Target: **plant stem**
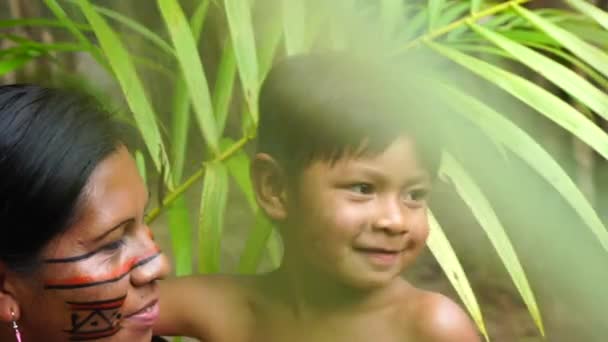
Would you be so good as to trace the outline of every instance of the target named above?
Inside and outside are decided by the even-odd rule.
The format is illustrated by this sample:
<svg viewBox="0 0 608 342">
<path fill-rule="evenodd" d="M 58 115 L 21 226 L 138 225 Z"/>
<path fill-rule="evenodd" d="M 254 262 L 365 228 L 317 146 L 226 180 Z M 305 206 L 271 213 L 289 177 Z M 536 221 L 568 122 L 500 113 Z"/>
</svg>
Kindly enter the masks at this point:
<svg viewBox="0 0 608 342">
<path fill-rule="evenodd" d="M 417 46 L 425 41 L 432 40 L 453 31 L 471 21 L 476 21 L 484 17 L 498 13 L 511 7 L 512 4 L 523 4 L 532 0 L 511 0 L 506 2 L 493 6 L 460 19 L 417 38 L 411 41 L 396 51 L 395 54 L 397 54 Z"/>
<path fill-rule="evenodd" d="M 161 211 L 175 201 L 180 196 L 191 186 L 202 177 L 207 166 L 207 164 L 226 160 L 233 156 L 237 152 L 247 143 L 254 138 L 254 135 L 247 135 L 238 141 L 225 151 L 215 158 L 204 162 L 200 169 L 198 170 L 172 192 L 167 195 L 162 201 L 162 205 L 150 211 L 146 218 L 146 223 L 148 224 L 152 222 L 160 215 Z"/>
</svg>

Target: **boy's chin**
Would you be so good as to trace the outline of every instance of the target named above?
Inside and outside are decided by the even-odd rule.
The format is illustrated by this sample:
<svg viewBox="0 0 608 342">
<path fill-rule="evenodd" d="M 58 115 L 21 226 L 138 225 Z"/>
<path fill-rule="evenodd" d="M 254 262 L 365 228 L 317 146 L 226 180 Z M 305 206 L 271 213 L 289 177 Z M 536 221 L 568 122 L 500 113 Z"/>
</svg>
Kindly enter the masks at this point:
<svg viewBox="0 0 608 342">
<path fill-rule="evenodd" d="M 401 272 L 383 272 L 363 271 L 357 274 L 343 275 L 342 278 L 344 284 L 354 289 L 365 291 L 368 290 L 370 291 L 386 287 L 390 285 L 395 281 L 399 279 Z"/>
</svg>

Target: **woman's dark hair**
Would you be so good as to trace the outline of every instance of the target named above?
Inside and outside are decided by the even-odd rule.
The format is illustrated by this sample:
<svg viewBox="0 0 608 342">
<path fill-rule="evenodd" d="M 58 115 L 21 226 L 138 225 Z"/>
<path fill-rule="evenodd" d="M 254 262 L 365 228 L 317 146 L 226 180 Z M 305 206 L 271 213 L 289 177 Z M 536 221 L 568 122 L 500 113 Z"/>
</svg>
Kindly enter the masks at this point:
<svg viewBox="0 0 608 342">
<path fill-rule="evenodd" d="M 94 168 L 103 160 L 125 142 L 125 125 L 113 120 L 110 114 L 101 107 L 92 97 L 65 90 L 52 89 L 31 85 L 0 85 L 0 260 L 13 270 L 25 272 L 34 269 L 38 263 L 41 250 L 52 239 L 67 229 L 75 216 L 82 192 Z"/>
</svg>

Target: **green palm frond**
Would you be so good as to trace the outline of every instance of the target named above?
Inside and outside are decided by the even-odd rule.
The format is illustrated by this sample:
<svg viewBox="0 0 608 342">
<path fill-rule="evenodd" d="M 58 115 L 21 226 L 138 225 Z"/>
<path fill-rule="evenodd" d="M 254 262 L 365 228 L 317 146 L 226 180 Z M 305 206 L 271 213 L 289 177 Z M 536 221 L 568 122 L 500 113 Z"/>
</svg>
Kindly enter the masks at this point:
<svg viewBox="0 0 608 342">
<path fill-rule="evenodd" d="M 0 30 L 27 25 L 71 32 L 74 41 L 47 44 L 9 33 L 3 34 L 14 45 L 0 52 L 0 75 L 17 70 L 30 61 L 50 53 L 80 51 L 88 52 L 117 79 L 145 141 L 148 157 L 158 171 L 163 170 L 170 191 L 158 207 L 150 213 L 149 220 L 155 219 L 167 207 L 174 252 L 192 242 L 195 229 L 190 229 L 186 210 L 190 206 L 182 195 L 203 177 L 199 230 L 200 270 L 206 272 L 218 271 L 223 221 L 231 179 L 243 193 L 255 223 L 248 234 L 237 270 L 248 273 L 255 272 L 266 251 L 277 264 L 280 258 L 280 242 L 272 226 L 257 210 L 246 172 L 249 161 L 242 148 L 253 138 L 250 128 L 257 125 L 257 105 L 259 86 L 273 63 L 279 57 L 309 51 L 314 45 L 337 50 L 361 44 L 334 14 L 312 9 L 308 1 L 280 1 L 263 21 L 255 17 L 257 1 L 224 0 L 201 1 L 189 23 L 178 0 L 157 0 L 170 41 L 161 34 L 112 9 L 94 6 L 87 0 L 44 0 L 56 19 L 36 18 L 0 21 Z M 351 9 L 369 24 L 376 14 L 378 29 L 391 45 L 383 53 L 397 59 L 428 49 L 438 66 L 458 66 L 459 70 L 482 79 L 483 85 L 519 102 L 532 115 L 539 115 L 553 122 L 570 135 L 579 139 L 603 159 L 608 159 L 608 136 L 601 127 L 608 118 L 608 13 L 584 0 L 565 0 L 573 9 L 528 9 L 526 4 L 534 0 L 512 0 L 498 3 L 490 1 L 440 0 L 418 1 L 384 0 L 376 2 L 337 0 L 324 10 Z M 591 202 L 555 158 L 542 147 L 542 137 L 530 133 L 512 121 L 509 109 L 492 106 L 467 84 L 452 80 L 441 80 L 434 89 L 453 110 L 453 114 L 463 118 L 477 127 L 501 149 L 520 159 L 550 185 L 580 217 L 599 245 L 608 251 L 608 233 Z M 510 224 L 500 221 L 490 196 L 486 196 L 465 162 L 448 159 L 442 166 L 445 174 L 479 222 L 500 256 L 540 332 L 545 335 L 539 307 L 531 290 L 536 285 L 525 276 L 526 263 L 515 252 L 517 244 L 508 240 Z M 145 66 L 149 72 L 172 74 L 166 64 L 129 52 L 107 19 L 140 36 L 162 55 L 168 57 L 182 72 L 175 73 L 170 138 L 171 164 L 160 133 L 158 111 L 147 95 L 147 85 L 142 82 L 136 65 Z M 481 312 L 468 279 L 438 222 L 431 216 L 431 235 L 429 246 L 481 331 L 489 339 Z M 201 58 L 199 43 L 208 6 L 223 12 L 227 25 L 214 79 Z M 192 118 L 199 123 L 199 134 L 213 153 L 198 171 L 183 181 L 185 155 L 190 143 L 188 128 Z M 239 141 L 229 140 L 225 133 L 232 114 L 247 128 Z M 176 257 L 180 274 L 192 273 L 193 251 L 188 246 Z M 76 3 L 87 23 L 76 22 L 64 11 L 62 3 Z M 531 73 L 546 82 L 541 85 L 527 77 Z M 207 83 L 207 79 L 216 80 L 213 89 Z"/>
</svg>

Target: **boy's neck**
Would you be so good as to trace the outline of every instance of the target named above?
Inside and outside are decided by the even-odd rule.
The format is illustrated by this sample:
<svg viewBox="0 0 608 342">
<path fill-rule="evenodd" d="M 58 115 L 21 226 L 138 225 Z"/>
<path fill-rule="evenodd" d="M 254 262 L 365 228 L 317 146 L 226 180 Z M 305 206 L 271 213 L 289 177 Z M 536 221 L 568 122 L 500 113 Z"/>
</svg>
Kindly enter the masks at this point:
<svg viewBox="0 0 608 342">
<path fill-rule="evenodd" d="M 365 289 L 359 289 L 337 281 L 336 279 L 316 272 L 307 271 L 291 262 L 286 258 L 279 269 L 271 273 L 268 278 L 268 286 L 271 290 L 271 295 L 290 308 L 296 317 L 320 317 L 320 315 L 337 314 L 356 314 L 380 311 L 392 307 L 395 302 L 395 296 L 405 287 L 409 287 L 408 283 L 400 278 L 395 279 L 385 286 Z"/>
</svg>

